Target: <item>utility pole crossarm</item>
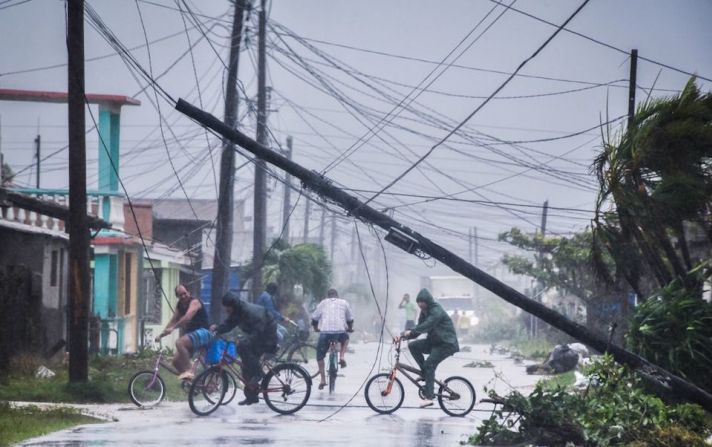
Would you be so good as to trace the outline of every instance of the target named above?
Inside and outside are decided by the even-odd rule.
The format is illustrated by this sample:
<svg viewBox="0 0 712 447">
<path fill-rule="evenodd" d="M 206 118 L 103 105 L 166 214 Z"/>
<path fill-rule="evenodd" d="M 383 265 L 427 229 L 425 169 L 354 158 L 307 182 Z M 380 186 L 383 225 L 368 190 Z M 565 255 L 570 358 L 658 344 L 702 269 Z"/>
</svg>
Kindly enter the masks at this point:
<svg viewBox="0 0 712 447">
<path fill-rule="evenodd" d="M 469 263 L 448 250 L 400 223 L 383 213 L 372 208 L 353 196 L 334 186 L 328 178 L 316 172 L 311 171 L 258 143 L 242 133 L 226 126 L 218 119 L 183 100 L 179 99 L 176 105 L 177 110 L 232 141 L 266 162 L 274 165 L 300 179 L 305 187 L 334 202 L 356 218 L 376 225 L 390 233 L 385 239 L 404 249 L 398 241 L 411 240 L 416 246 L 410 245 L 407 251 L 412 253 L 416 250 L 437 260 L 512 304 L 526 311 L 584 343 L 601 352 L 609 352 L 615 360 L 632 368 L 656 371 L 658 375 L 665 378 L 672 389 L 682 398 L 697 403 L 712 412 L 712 395 L 635 354 L 609 342 L 581 325 L 572 321 L 555 311 L 529 298 Z"/>
</svg>

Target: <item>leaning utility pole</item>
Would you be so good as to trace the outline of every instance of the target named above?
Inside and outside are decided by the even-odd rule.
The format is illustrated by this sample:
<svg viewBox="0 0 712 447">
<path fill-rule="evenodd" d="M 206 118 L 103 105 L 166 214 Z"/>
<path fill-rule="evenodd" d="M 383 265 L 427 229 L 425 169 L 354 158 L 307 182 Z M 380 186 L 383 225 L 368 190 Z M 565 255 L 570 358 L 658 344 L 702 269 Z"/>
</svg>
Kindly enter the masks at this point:
<svg viewBox="0 0 712 447">
<path fill-rule="evenodd" d="M 69 189 L 69 217 L 67 223 L 69 238 L 69 382 L 86 382 L 88 378 L 88 320 L 90 283 L 89 260 L 89 230 L 87 218 L 86 169 L 84 51 L 84 0 L 67 0 L 68 92 Z"/>
<path fill-rule="evenodd" d="M 712 394 L 650 362 L 640 356 L 612 343 L 584 326 L 573 321 L 505 284 L 436 243 L 383 213 L 369 206 L 354 196 L 333 185 L 332 180 L 293 162 L 251 139 L 237 130 L 229 128 L 213 116 L 179 98 L 176 109 L 211 129 L 228 138 L 256 156 L 298 178 L 305 187 L 343 208 L 350 216 L 379 227 L 388 232 L 385 240 L 409 253 L 429 257 L 444 264 L 510 303 L 535 316 L 598 351 L 610 353 L 616 361 L 637 370 L 640 374 L 673 392 L 680 398 L 700 404 L 708 411 L 712 411 Z"/>
<path fill-rule="evenodd" d="M 253 299 L 262 291 L 262 268 L 266 239 L 266 215 L 267 208 L 266 185 L 266 162 L 261 159 L 256 159 L 255 164 L 253 230 L 252 287 L 251 287 Z M 268 138 L 267 131 L 266 80 L 266 0 L 262 0 L 259 14 L 258 45 L 258 73 L 257 122 L 256 139 L 259 144 L 266 147 Z"/>
<path fill-rule="evenodd" d="M 283 210 L 282 223 L 283 227 L 282 234 L 283 234 L 282 239 L 288 243 L 290 240 L 290 228 L 289 224 L 291 211 L 291 201 L 290 197 L 291 191 L 291 176 L 285 171 L 284 195 L 283 202 Z M 292 159 L 292 145 L 293 141 L 291 136 L 287 136 L 286 143 L 287 148 L 285 151 L 285 157 L 290 160 Z"/>
<path fill-rule="evenodd" d="M 221 297 L 229 290 L 231 262 L 231 250 L 233 242 L 233 218 L 234 200 L 233 195 L 235 175 L 235 145 L 226 137 L 223 141 L 223 148 L 221 156 L 218 210 L 216 221 L 216 231 L 211 290 L 211 298 L 210 315 L 211 321 L 216 322 L 221 321 Z M 240 46 L 241 39 L 244 9 L 243 0 L 236 0 L 235 3 L 225 96 L 224 124 L 231 128 L 237 128 L 238 102 L 239 95 L 237 90 Z"/>
</svg>

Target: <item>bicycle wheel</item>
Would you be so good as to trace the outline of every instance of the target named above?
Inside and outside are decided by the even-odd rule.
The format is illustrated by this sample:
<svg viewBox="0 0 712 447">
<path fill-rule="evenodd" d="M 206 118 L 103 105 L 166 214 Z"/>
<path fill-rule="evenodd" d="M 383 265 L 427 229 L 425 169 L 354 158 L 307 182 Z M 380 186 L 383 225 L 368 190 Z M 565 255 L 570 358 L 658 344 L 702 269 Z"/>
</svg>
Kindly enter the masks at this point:
<svg viewBox="0 0 712 447">
<path fill-rule="evenodd" d="M 335 352 L 331 351 L 329 355 L 329 366 L 328 370 L 329 388 L 329 394 L 333 393 L 335 389 L 335 383 L 336 381 L 338 368 L 337 363 L 337 355 Z"/>
<path fill-rule="evenodd" d="M 299 344 L 295 346 L 288 352 L 287 357 L 287 361 L 292 362 L 299 364 L 303 364 L 316 363 L 316 345 L 310 344 Z"/>
<path fill-rule="evenodd" d="M 298 365 L 287 363 L 282 363 L 272 368 L 263 380 L 261 391 L 266 404 L 274 411 L 281 414 L 292 414 L 299 410 L 305 405 L 309 398 L 311 391 L 311 380 L 308 374 Z"/>
<path fill-rule="evenodd" d="M 466 415 L 473 409 L 476 399 L 476 395 L 475 390 L 471 383 L 465 378 L 456 376 L 445 379 L 444 384 L 440 386 L 437 397 L 439 405 L 445 413 L 451 416 L 461 417 Z"/>
<path fill-rule="evenodd" d="M 404 398 L 404 389 L 402 384 L 398 378 L 394 378 L 391 383 L 390 373 L 381 373 L 371 377 L 367 383 L 365 389 L 365 399 L 370 408 L 379 413 L 384 414 L 389 414 L 394 412 L 402 405 Z"/>
<path fill-rule="evenodd" d="M 129 397 L 135 405 L 146 408 L 154 406 L 160 403 L 163 399 L 165 395 L 165 384 L 162 378 L 158 374 L 153 371 L 144 370 L 146 371 L 139 371 L 130 378 L 128 387 Z"/>
<path fill-rule="evenodd" d="M 227 374 L 219 367 L 211 367 L 200 374 L 192 383 L 188 397 L 190 409 L 197 415 L 202 416 L 210 414 L 217 409 L 220 405 L 228 387 L 228 383 Z"/>
<path fill-rule="evenodd" d="M 237 380 L 233 374 L 230 371 L 224 370 L 224 374 L 226 375 L 227 387 L 225 394 L 221 403 L 222 405 L 226 405 L 230 403 L 234 398 L 236 394 L 238 388 L 239 388 Z"/>
</svg>

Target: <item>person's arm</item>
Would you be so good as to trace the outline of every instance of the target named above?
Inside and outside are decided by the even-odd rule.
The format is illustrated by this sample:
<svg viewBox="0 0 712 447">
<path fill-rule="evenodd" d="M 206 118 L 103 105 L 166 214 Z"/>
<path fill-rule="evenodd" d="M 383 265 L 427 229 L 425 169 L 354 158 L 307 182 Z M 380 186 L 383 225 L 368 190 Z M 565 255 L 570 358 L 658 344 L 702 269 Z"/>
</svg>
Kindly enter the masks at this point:
<svg viewBox="0 0 712 447">
<path fill-rule="evenodd" d="M 180 316 L 178 310 L 176 309 L 171 319 L 167 324 L 160 334 L 156 337 L 156 341 L 158 341 L 162 338 L 170 334 L 175 328 L 175 323 L 179 320 Z"/>
<path fill-rule="evenodd" d="M 177 321 L 173 326 L 173 330 L 182 327 L 192 320 L 196 313 L 201 309 L 202 303 L 197 299 L 193 299 L 190 303 L 188 308 L 184 316 Z"/>
<path fill-rule="evenodd" d="M 354 319 L 352 310 L 350 304 L 346 301 L 346 306 L 345 317 L 347 325 L 347 331 L 349 332 L 353 332 L 353 327 Z"/>
<path fill-rule="evenodd" d="M 437 324 L 442 315 L 436 308 L 428 309 L 427 315 L 423 318 L 422 310 L 418 323 L 414 328 L 410 330 L 408 335 L 406 338 L 413 339 L 411 338 L 416 338 L 420 335 L 429 331 Z"/>
<path fill-rule="evenodd" d="M 321 318 L 323 310 L 322 301 L 317 307 L 312 315 L 311 319 L 311 323 L 315 331 L 318 331 L 318 324 Z"/>
</svg>

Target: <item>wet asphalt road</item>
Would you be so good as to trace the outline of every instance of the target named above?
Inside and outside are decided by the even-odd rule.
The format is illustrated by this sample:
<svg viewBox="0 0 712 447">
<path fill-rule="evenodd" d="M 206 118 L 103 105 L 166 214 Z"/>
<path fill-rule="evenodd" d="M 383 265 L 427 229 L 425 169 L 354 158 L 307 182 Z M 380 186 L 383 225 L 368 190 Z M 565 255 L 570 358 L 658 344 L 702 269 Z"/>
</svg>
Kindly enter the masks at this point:
<svg viewBox="0 0 712 447">
<path fill-rule="evenodd" d="M 240 392 L 234 402 L 205 417 L 194 416 L 186 402 L 165 402 L 153 409 L 141 410 L 129 405 L 98 406 L 91 408 L 99 413 L 111 414 L 119 421 L 81 426 L 30 440 L 20 445 L 33 446 L 108 446 L 254 445 L 365 446 L 455 446 L 475 432 L 478 424 L 490 414 L 491 406 L 478 402 L 484 395 L 483 386 L 505 394 L 513 388 L 529 391 L 539 377 L 525 375 L 524 367 L 503 356 L 489 353 L 489 346 L 471 345 L 472 352 L 460 352 L 439 365 L 437 376 L 441 378 L 453 375 L 465 376 L 476 388 L 478 403 L 469 415 L 463 418 L 449 417 L 438 407 L 419 410 L 417 391 L 408 381 L 404 382 L 405 396 L 404 406 L 391 415 L 379 415 L 367 407 L 361 387 L 370 376 L 390 366 L 389 344 L 367 343 L 352 343 L 353 353 L 347 356 L 348 367 L 342 370 L 334 394 L 316 389 L 317 378 L 308 405 L 294 415 L 277 415 L 263 403 L 246 407 L 236 406 Z M 490 360 L 495 368 L 466 368 L 462 366 L 474 360 Z M 383 350 L 380 365 L 374 362 L 379 345 Z M 408 354 L 401 358 L 412 362 Z"/>
</svg>

